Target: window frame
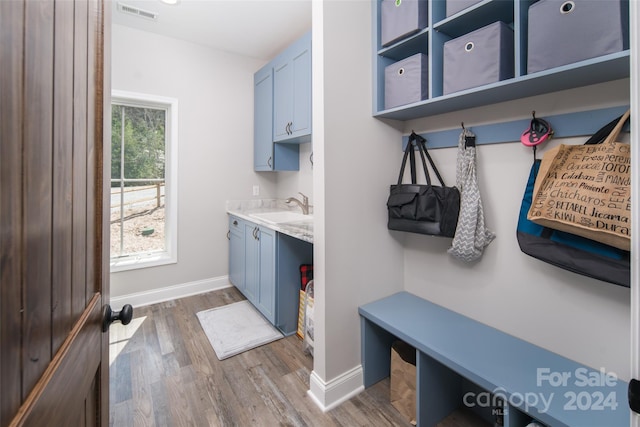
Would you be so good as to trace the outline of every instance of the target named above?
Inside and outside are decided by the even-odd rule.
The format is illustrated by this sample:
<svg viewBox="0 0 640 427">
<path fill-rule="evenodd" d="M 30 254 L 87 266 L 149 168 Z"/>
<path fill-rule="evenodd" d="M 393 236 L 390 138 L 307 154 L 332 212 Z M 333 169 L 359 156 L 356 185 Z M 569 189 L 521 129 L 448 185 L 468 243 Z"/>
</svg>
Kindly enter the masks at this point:
<svg viewBox="0 0 640 427">
<path fill-rule="evenodd" d="M 178 188 L 177 184 L 178 168 L 178 100 L 174 98 L 119 90 L 112 90 L 110 106 L 121 105 L 128 107 L 149 108 L 157 108 L 166 110 L 166 117 L 165 136 L 166 140 L 165 157 L 165 250 L 160 252 L 146 253 L 140 253 L 117 258 L 110 258 L 110 269 L 111 273 L 178 263 L 177 244 L 178 212 L 177 208 L 178 202 Z M 111 140 L 109 146 L 111 152 Z"/>
</svg>

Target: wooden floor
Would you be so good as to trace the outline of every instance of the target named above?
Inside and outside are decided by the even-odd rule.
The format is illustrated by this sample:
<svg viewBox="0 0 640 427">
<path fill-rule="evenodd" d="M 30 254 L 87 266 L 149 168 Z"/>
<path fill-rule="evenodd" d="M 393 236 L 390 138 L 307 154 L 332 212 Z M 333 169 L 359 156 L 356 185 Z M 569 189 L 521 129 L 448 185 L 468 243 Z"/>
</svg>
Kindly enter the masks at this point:
<svg viewBox="0 0 640 427">
<path fill-rule="evenodd" d="M 196 312 L 242 300 L 243 296 L 233 287 L 209 293 L 135 309 L 133 322 L 126 327 L 119 324 L 112 325 L 110 332 L 111 342 L 110 425 L 115 427 L 128 426 L 358 426 L 411 426 L 389 402 L 389 384 L 388 379 L 379 383 L 327 413 L 323 413 L 307 394 L 310 373 L 313 367 L 313 359 L 303 351 L 302 342 L 295 336 L 285 338 L 222 361 L 218 360 L 203 331 L 196 316 Z M 441 423 L 442 427 L 487 426 L 463 412 L 457 412 Z"/>
</svg>

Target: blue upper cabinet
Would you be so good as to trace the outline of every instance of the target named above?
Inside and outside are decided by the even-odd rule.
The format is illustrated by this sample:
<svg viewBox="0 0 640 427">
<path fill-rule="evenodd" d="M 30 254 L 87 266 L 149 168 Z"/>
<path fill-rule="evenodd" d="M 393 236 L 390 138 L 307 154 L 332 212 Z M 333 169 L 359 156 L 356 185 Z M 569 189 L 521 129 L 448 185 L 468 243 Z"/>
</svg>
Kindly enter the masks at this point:
<svg viewBox="0 0 640 427">
<path fill-rule="evenodd" d="M 311 32 L 308 32 L 261 69 L 254 76 L 254 171 L 292 171 L 299 170 L 299 148 L 298 144 L 311 141 Z"/>
<path fill-rule="evenodd" d="M 292 44 L 273 61 L 274 92 L 273 97 L 274 108 L 273 121 L 273 142 L 299 143 L 310 142 L 311 135 L 311 33 L 309 32 Z"/>
<path fill-rule="evenodd" d="M 274 144 L 273 139 L 273 64 L 268 64 L 254 74 L 254 171 L 299 170 L 299 149 L 297 145 L 288 145 Z"/>
</svg>

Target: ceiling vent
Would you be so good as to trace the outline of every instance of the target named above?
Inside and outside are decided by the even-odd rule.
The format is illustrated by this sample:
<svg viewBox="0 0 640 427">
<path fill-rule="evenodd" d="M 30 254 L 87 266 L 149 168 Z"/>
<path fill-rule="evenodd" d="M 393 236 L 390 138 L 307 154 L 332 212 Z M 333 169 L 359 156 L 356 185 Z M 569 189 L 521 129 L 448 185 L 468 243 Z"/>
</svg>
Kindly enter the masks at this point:
<svg viewBox="0 0 640 427">
<path fill-rule="evenodd" d="M 139 17 L 153 21 L 157 21 L 158 17 L 158 13 L 148 11 L 141 9 L 137 7 L 118 2 L 117 4 L 117 8 L 119 12 Z"/>
</svg>

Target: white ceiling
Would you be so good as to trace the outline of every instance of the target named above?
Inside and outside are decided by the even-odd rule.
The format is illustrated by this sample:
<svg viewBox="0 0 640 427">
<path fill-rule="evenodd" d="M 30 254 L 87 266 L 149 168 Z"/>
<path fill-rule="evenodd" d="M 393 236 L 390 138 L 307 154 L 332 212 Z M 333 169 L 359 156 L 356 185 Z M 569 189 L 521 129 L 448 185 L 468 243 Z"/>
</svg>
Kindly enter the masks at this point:
<svg viewBox="0 0 640 427">
<path fill-rule="evenodd" d="M 119 24 L 135 28 L 209 46 L 218 49 L 268 61 L 293 41 L 311 28 L 311 0 L 179 0 L 178 5 L 167 5 L 158 0 L 113 0 L 112 23 Z M 122 13 L 118 10 L 117 2 L 159 14 L 156 22 L 147 19 Z"/>
</svg>

